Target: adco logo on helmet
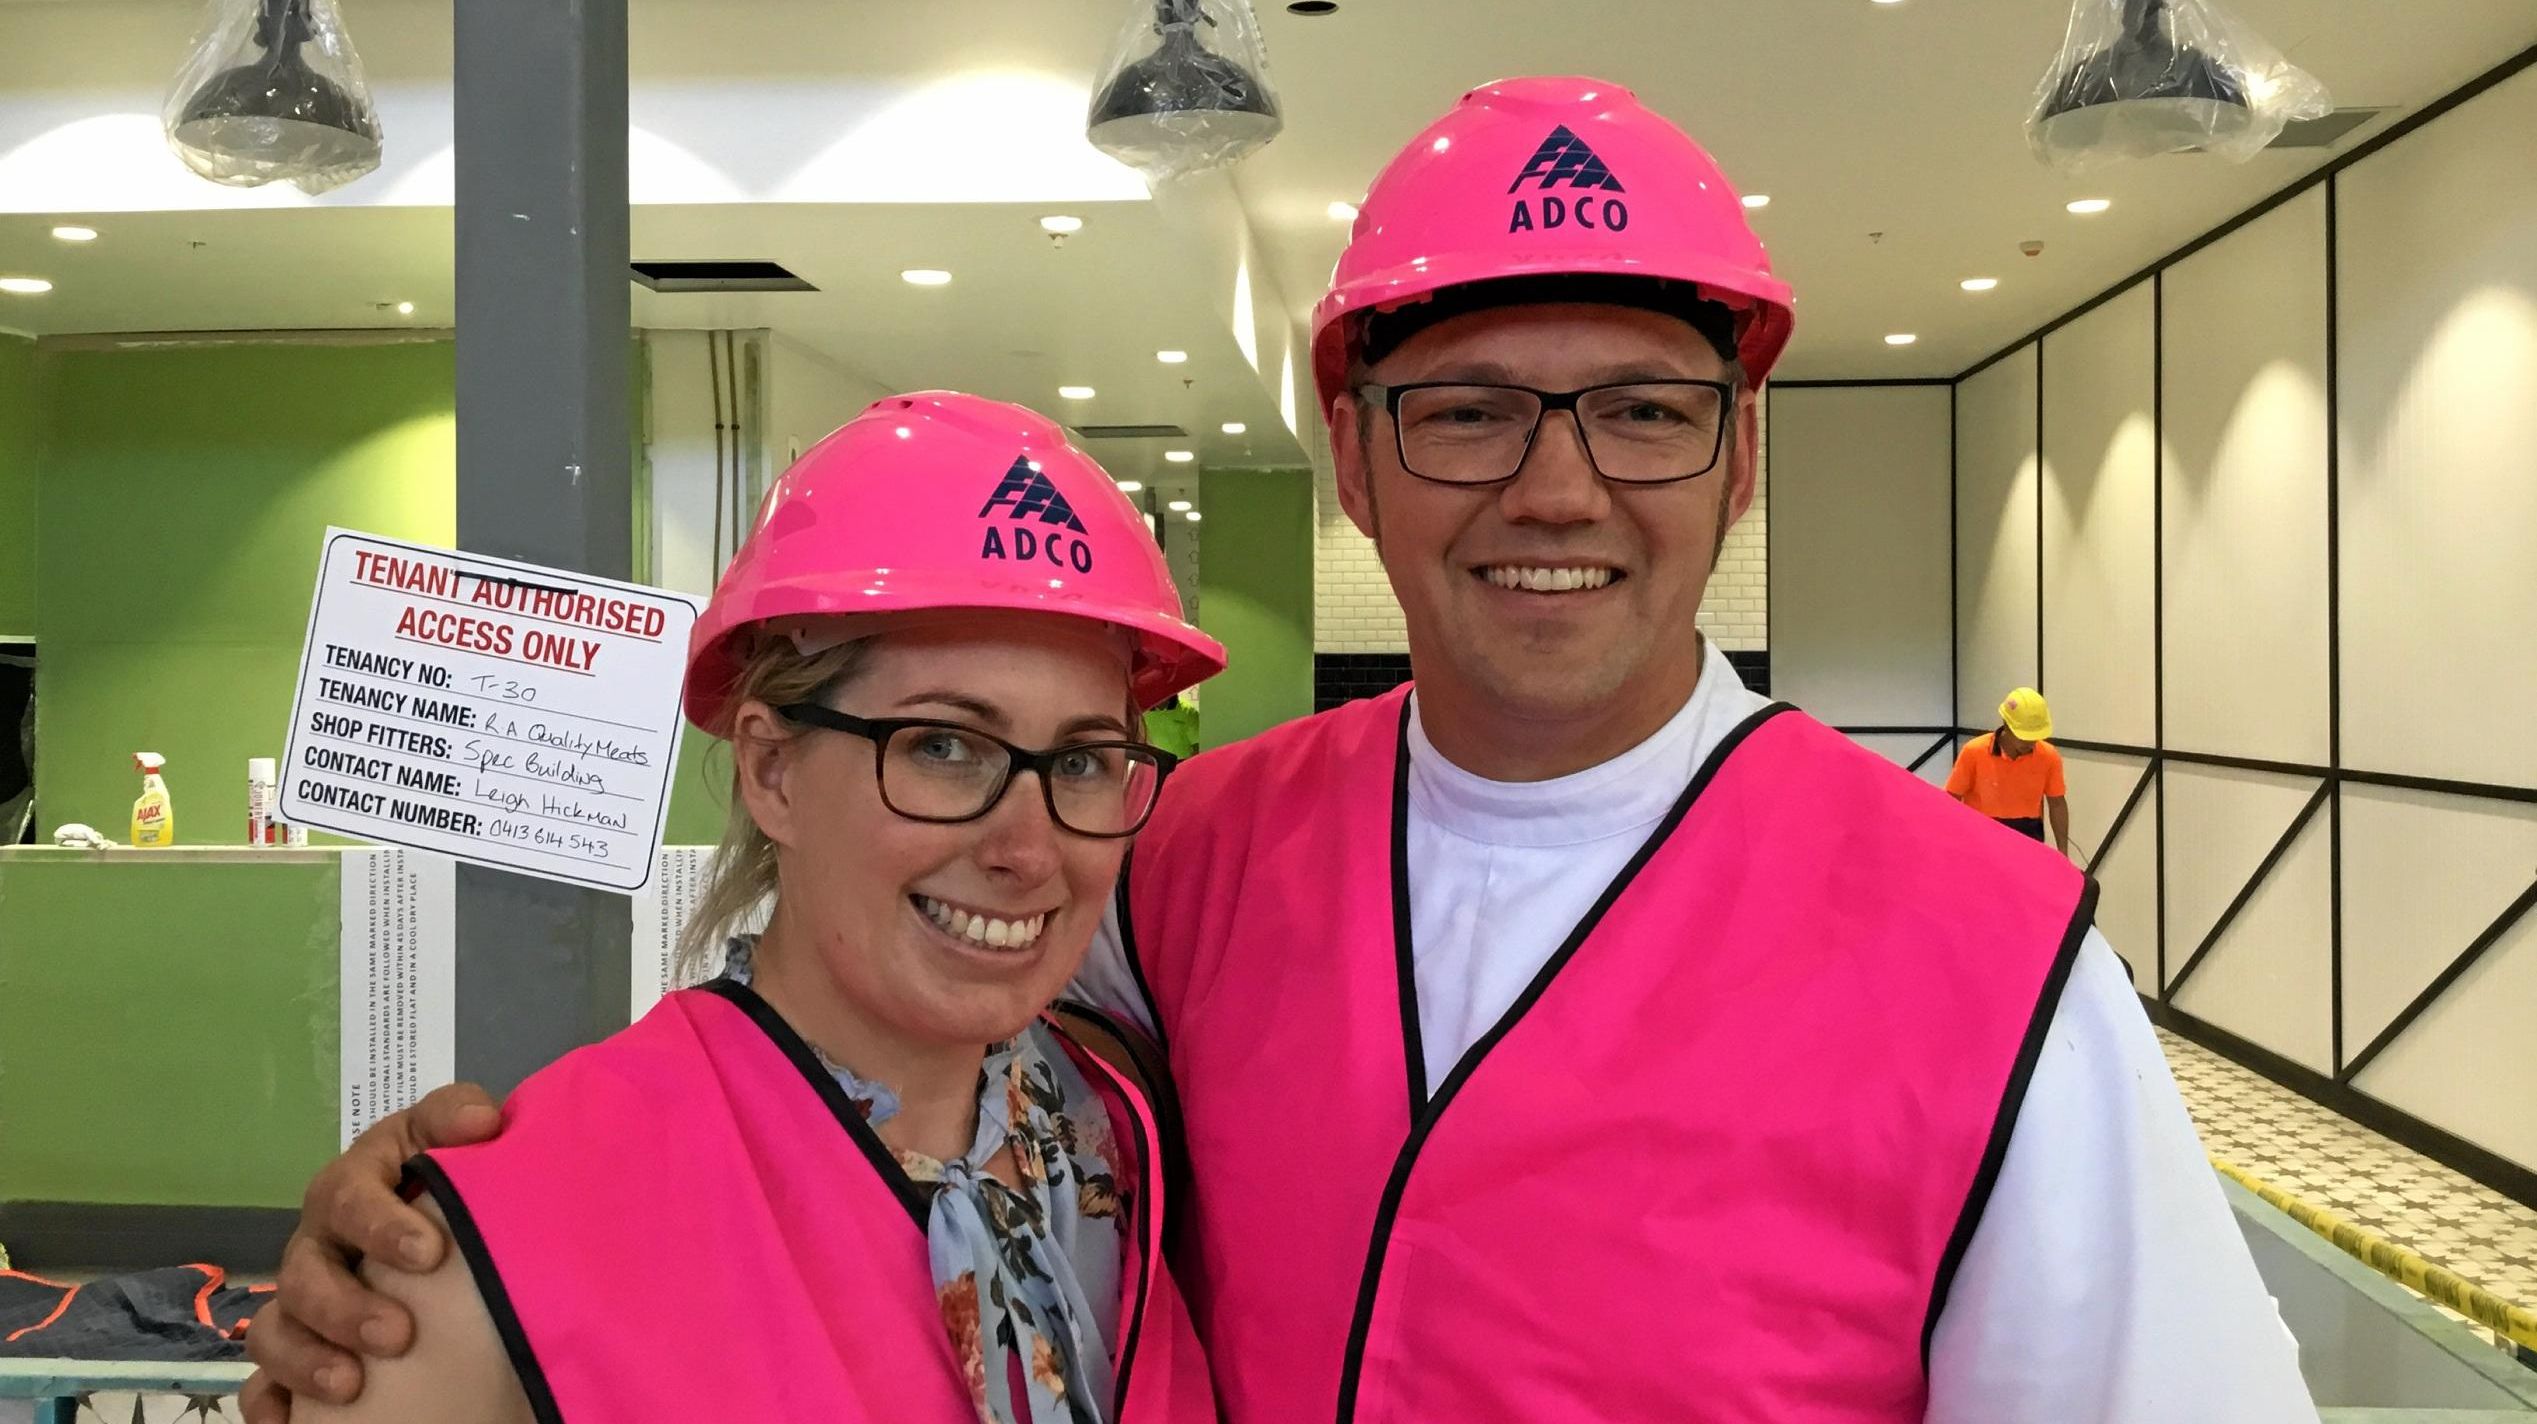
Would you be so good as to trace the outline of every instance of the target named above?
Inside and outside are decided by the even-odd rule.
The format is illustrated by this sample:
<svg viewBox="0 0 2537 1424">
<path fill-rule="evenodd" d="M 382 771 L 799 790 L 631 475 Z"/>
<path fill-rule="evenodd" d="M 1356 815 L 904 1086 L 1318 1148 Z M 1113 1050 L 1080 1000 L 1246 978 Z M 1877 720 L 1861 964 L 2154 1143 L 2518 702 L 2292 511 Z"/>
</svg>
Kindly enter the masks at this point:
<svg viewBox="0 0 2537 1424">
<path fill-rule="evenodd" d="M 1507 189 L 1513 195 L 1532 182 L 1546 196 L 1519 198 L 1510 217 L 1509 233 L 1556 229 L 1573 224 L 1587 230 L 1625 231 L 1630 220 L 1627 204 L 1617 197 L 1597 197 L 1597 193 L 1619 194 L 1625 191 L 1620 181 L 1584 140 L 1564 125 L 1554 128 Z M 1573 192 L 1568 197 L 1547 194 L 1564 182 Z"/>
<path fill-rule="evenodd" d="M 985 532 L 980 558 L 1013 561 L 1040 561 L 1087 576 L 1093 571 L 1093 552 L 1082 536 L 1086 529 L 1063 495 L 1027 454 L 1016 459 L 978 513 L 980 520 L 994 520 L 1001 509 L 1003 523 L 990 523 Z M 1003 524 L 1025 525 L 1034 521 L 1042 528 L 1017 527 L 1008 530 Z"/>
</svg>

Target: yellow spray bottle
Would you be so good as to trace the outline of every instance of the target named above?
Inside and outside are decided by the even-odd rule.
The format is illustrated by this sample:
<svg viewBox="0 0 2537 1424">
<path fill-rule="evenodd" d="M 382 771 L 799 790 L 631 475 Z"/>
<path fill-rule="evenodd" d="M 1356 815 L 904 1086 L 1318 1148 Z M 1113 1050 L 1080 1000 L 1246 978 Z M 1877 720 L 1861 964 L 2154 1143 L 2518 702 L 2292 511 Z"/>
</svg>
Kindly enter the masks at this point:
<svg viewBox="0 0 2537 1424">
<path fill-rule="evenodd" d="M 133 806 L 130 844 L 137 848 L 165 848 L 175 845 L 175 827 L 171 797 L 161 775 L 166 759 L 159 754 L 144 752 L 135 755 L 136 766 L 143 774 L 143 789 Z"/>
</svg>

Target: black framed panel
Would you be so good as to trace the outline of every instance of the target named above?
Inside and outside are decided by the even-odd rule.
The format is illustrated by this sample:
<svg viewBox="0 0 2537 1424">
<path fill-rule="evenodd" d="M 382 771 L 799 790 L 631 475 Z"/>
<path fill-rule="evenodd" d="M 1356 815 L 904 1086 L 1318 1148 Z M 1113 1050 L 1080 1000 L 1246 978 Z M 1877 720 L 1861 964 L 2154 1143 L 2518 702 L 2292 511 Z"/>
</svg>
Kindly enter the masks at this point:
<svg viewBox="0 0 2537 1424">
<path fill-rule="evenodd" d="M 2527 884 L 2466 943 L 2442 952 L 2439 970 L 2363 1045 L 2348 1041 L 2344 1021 L 2350 971 L 2346 899 L 2348 794 L 2357 788 L 2389 788 L 2521 806 L 2537 805 L 2537 787 L 2511 775 L 2476 781 L 2465 767 L 2445 776 L 2376 768 L 2352 764 L 2345 719 L 2346 517 L 2342 462 L 2347 367 L 2340 348 L 2347 319 L 2341 282 L 2352 259 L 2342 229 L 2353 220 L 2343 172 L 2537 65 L 2537 47 L 2532 45 L 2373 139 L 1973 365 L 1957 376 L 1960 407 L 1964 383 L 2036 347 L 2035 439 L 2040 467 L 2047 422 L 2061 418 L 2045 397 L 2043 346 L 2052 337 L 2146 279 L 2153 293 L 2153 425 L 2160 436 L 2151 552 L 2154 718 L 2149 745 L 2061 739 L 2065 749 L 2146 759 L 2093 860 L 2100 863 L 2136 820 L 2152 820 L 2158 843 L 2157 992 L 2149 996 L 2154 1016 L 2164 1025 L 2530 1205 L 2537 1205 L 2537 1167 L 2467 1141 L 2354 1086 L 2439 1005 L 2537 919 L 2537 884 Z M 2168 636 L 2174 567 L 2167 544 L 2168 381 L 2177 368 L 2167 340 L 2169 268 L 2286 206 L 2303 193 L 2317 193 L 2324 212 L 2326 468 L 2323 506 L 2325 654 L 2323 758 L 2311 763 L 2305 744 L 2289 760 L 2243 755 L 2170 745 Z M 2229 929 L 2310 829 L 2322 832 L 2326 901 L 2322 972 L 2327 979 L 2331 1072 L 2320 1072 L 2175 1006 L 2175 994 L 2193 981 Z M 2168 764 L 2311 778 L 2316 785 L 2209 931 L 2170 952 L 2167 813 Z M 1957 579 L 1958 737 L 1987 731 L 1986 707 L 1964 683 L 1966 656 L 1983 642 L 1979 568 L 1967 566 Z M 2050 588 L 2039 478 L 2035 595 L 2037 686 L 2043 686 L 2045 607 Z M 1966 499 L 1978 497 L 1963 462 L 1984 456 L 1958 443 L 1959 533 L 1979 527 L 1964 522 Z M 1959 543 L 1950 560 L 1989 560 L 2002 551 Z M 2160 792 L 2154 810 L 2141 809 L 2153 788 Z M 2441 933 L 2467 935 L 2453 920 Z"/>
</svg>

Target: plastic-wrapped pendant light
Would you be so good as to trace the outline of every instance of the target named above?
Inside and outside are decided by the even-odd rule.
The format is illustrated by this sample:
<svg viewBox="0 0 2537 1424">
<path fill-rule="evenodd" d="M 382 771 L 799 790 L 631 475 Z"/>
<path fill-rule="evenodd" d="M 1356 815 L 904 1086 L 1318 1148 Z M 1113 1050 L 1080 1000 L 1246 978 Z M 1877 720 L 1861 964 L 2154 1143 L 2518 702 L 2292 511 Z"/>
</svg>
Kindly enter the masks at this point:
<svg viewBox="0 0 2537 1424">
<path fill-rule="evenodd" d="M 283 180 L 315 195 L 374 171 L 381 159 L 382 133 L 361 63 L 332 0 L 210 0 L 206 22 L 171 90 L 162 119 L 172 147 L 193 172 L 218 183 L 249 188 Z"/>
<path fill-rule="evenodd" d="M 2241 162 L 2273 142 L 2291 120 L 2321 118 L 2332 109 L 2325 88 L 2209 0 L 2075 0 L 2063 47 L 2040 87 L 2027 132 L 2039 159 L 2076 171 L 2114 160 L 2204 150 Z"/>
<path fill-rule="evenodd" d="M 1096 147 L 1157 182 L 1235 163 L 1273 140 L 1283 128 L 1281 107 L 1268 78 L 1265 49 L 1248 0 L 1130 0 L 1132 12 L 1095 87 L 1087 134 Z"/>
</svg>

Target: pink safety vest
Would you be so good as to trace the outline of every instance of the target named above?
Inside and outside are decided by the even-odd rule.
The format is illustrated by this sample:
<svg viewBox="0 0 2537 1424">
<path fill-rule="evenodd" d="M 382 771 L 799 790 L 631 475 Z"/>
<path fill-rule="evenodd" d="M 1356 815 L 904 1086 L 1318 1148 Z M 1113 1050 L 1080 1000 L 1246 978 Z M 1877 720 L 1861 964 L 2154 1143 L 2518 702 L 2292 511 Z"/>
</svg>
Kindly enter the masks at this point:
<svg viewBox="0 0 2537 1424">
<path fill-rule="evenodd" d="M 2093 890 L 2073 868 L 1799 714 L 1775 707 L 1739 728 L 1509 1011 L 1439 1084 L 1422 1081 L 1406 869 L 1406 689 L 1193 760 L 1135 852 L 1128 890 L 1130 954 L 1167 1038 L 1197 1190 L 1174 1245 L 1231 1424 L 1497 1424 L 1920 1421 L 1928 1339 L 2000 1163 L 2045 1028 L 2092 915 Z"/>
<path fill-rule="evenodd" d="M 869 1424 L 975 1424 L 978 1417 L 935 1299 L 924 1231 L 929 1206 L 802 1039 L 752 990 L 726 982 L 670 995 L 633 1027 L 541 1070 L 511 1097 L 496 1141 L 416 1158 L 410 1172 L 442 1207 L 541 1424 L 658 1424 L 701 1419 Z M 1096 1057 L 1066 1038 L 1069 1055 L 1104 1098 L 1136 1193 L 1129 1218 L 1111 1424 L 1203 1424 L 1216 1418 L 1206 1366 L 1160 1247 L 1164 1208 L 1155 1116 L 1143 1095 Z"/>
</svg>

